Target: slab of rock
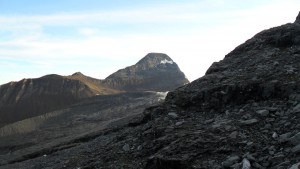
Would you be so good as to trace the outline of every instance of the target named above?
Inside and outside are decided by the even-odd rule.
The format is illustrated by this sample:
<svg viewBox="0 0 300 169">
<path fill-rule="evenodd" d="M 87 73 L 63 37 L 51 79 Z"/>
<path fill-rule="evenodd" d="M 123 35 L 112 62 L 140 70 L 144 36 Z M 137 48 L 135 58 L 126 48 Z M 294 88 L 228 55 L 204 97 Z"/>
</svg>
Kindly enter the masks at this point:
<svg viewBox="0 0 300 169">
<path fill-rule="evenodd" d="M 256 119 L 250 119 L 248 120 L 240 121 L 240 124 L 243 125 L 251 125 L 256 123 L 259 121 Z"/>
<path fill-rule="evenodd" d="M 300 144 L 300 132 L 294 135 L 294 136 L 289 139 L 289 140 L 293 145 L 297 145 Z"/>
<path fill-rule="evenodd" d="M 232 156 L 230 157 L 223 162 L 222 165 L 222 166 L 227 167 L 229 167 L 239 162 L 240 158 L 239 156 Z"/>
<path fill-rule="evenodd" d="M 300 153 L 300 144 L 296 146 L 291 149 L 291 152 L 296 153 L 294 154 Z"/>
<path fill-rule="evenodd" d="M 121 148 L 126 152 L 128 152 L 130 150 L 130 146 L 127 144 L 126 144 Z"/>
<path fill-rule="evenodd" d="M 289 137 L 293 134 L 290 132 L 283 134 L 279 136 L 279 142 L 284 142 L 288 141 Z"/>
<path fill-rule="evenodd" d="M 243 159 L 242 164 L 242 169 L 250 169 L 251 167 L 250 161 L 247 159 Z"/>
<path fill-rule="evenodd" d="M 299 113 L 300 111 L 300 103 L 298 104 L 293 108 L 293 112 L 295 113 Z"/>
<path fill-rule="evenodd" d="M 173 118 L 177 118 L 178 116 L 175 112 L 172 112 L 168 113 L 168 117 L 169 116 Z"/>
<path fill-rule="evenodd" d="M 300 167 L 300 162 L 296 164 L 295 164 L 291 167 L 288 169 L 299 169 Z"/>
<path fill-rule="evenodd" d="M 255 112 L 261 116 L 265 117 L 269 115 L 269 110 L 264 110 L 266 109 L 262 110 L 259 110 Z"/>
<path fill-rule="evenodd" d="M 229 136 L 230 138 L 235 139 L 236 139 L 236 138 L 238 134 L 238 132 L 237 131 L 233 131 Z"/>
</svg>

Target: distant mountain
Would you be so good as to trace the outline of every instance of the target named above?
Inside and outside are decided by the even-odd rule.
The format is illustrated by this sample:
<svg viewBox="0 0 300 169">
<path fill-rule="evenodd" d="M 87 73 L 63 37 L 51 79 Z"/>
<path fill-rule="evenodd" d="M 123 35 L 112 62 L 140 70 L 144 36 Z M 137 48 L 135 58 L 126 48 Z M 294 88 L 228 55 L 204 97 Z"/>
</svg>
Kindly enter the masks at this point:
<svg viewBox="0 0 300 169">
<path fill-rule="evenodd" d="M 10 123 L 47 113 L 48 112 L 60 109 L 70 105 L 81 101 L 86 98 L 92 97 L 98 95 L 107 95 L 133 91 L 168 91 L 188 83 L 188 81 L 175 62 L 171 58 L 164 54 L 150 53 L 135 65 L 122 69 L 111 75 L 104 80 L 97 79 L 86 76 L 79 72 L 75 73 L 71 76 L 49 75 L 34 79 L 24 79 L 18 82 L 13 82 L 6 84 L 0 86 L 0 127 Z"/>
<path fill-rule="evenodd" d="M 168 55 L 160 53 L 149 53 L 142 59 L 134 65 L 127 67 L 124 69 L 119 70 L 106 78 L 103 82 L 109 87 L 121 90 L 130 91 L 168 91 L 173 90 L 182 85 L 189 83 L 184 74 L 179 68 L 178 66 Z"/>
<path fill-rule="evenodd" d="M 0 126 L 13 122 L 38 115 L 51 111 L 62 108 L 66 106 L 77 102 L 85 98 L 101 94 L 103 95 L 108 94 L 119 93 L 118 91 L 111 89 L 102 87 L 100 84 L 101 81 L 83 75 L 79 73 L 77 73 L 70 76 L 48 75 L 40 78 L 34 79 L 24 79 L 18 82 L 13 82 L 0 86 Z"/>
</svg>

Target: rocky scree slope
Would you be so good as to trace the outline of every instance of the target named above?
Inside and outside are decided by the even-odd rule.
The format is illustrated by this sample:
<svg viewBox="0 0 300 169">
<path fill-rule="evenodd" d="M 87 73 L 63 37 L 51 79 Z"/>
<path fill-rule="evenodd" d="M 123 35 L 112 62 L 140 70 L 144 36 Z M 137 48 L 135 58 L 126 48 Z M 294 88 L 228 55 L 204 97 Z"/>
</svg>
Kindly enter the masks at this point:
<svg viewBox="0 0 300 169">
<path fill-rule="evenodd" d="M 168 91 L 173 90 L 180 86 L 189 83 L 184 74 L 179 68 L 178 66 L 168 55 L 160 53 L 149 53 L 142 59 L 139 62 L 132 66 L 127 67 L 124 69 L 119 70 L 106 78 L 103 82 L 109 86 L 120 90 L 131 91 Z"/>
<path fill-rule="evenodd" d="M 83 101 L 63 109 L 51 112 L 38 116 L 13 123 L 0 128 L 0 169 L 4 164 L 14 163 L 19 164 L 26 160 L 41 156 L 47 155 L 54 152 L 78 146 L 90 140 L 100 134 L 119 126 L 123 126 L 134 117 L 139 117 L 145 108 L 157 103 L 161 102 L 162 95 L 156 92 L 131 92 L 112 95 L 101 95 L 86 99 Z M 23 168 L 21 167 L 8 167 L 11 168 Z"/>
<path fill-rule="evenodd" d="M 258 101 L 272 98 L 281 99 L 286 99 L 293 96 L 299 89 L 300 44 L 300 40 L 299 15 L 295 23 L 291 23 L 260 32 L 252 38 L 247 41 L 225 56 L 223 60 L 219 62 L 215 62 L 207 71 L 205 76 L 191 83 L 176 90 L 168 95 L 167 102 L 182 107 L 192 107 L 199 110 L 212 109 L 218 109 L 229 104 L 240 104 L 252 100 Z"/>
<path fill-rule="evenodd" d="M 232 51 L 221 61 L 212 65 L 208 70 L 205 76 L 168 94 L 165 103 L 160 105 L 151 107 L 145 110 L 142 116 L 135 118 L 123 126 L 115 128 L 97 136 L 93 139 L 76 146 L 49 154 L 45 157 L 41 155 L 23 162 L 2 166 L 4 168 L 14 167 L 25 168 L 104 168 L 117 168 L 174 169 L 219 169 L 223 168 L 244 169 L 265 169 L 269 168 L 282 169 L 297 169 L 300 165 L 300 78 L 299 74 L 300 68 L 300 30 L 299 15 L 295 23 L 291 23 L 260 32 L 252 38 Z"/>
<path fill-rule="evenodd" d="M 229 53 L 222 61 L 214 63 L 207 71 L 205 76 L 168 94 L 164 106 L 149 113 L 152 119 L 153 132 L 158 132 L 159 138 L 153 139 L 153 143 L 157 143 L 164 146 L 149 157 L 145 168 L 170 168 L 174 163 L 181 168 L 251 168 L 296 168 L 300 168 L 300 75 L 300 29 L 300 12 L 295 22 L 262 31 Z M 168 122 L 174 125 L 171 129 L 165 127 Z M 170 129 L 173 135 L 169 134 Z M 168 140 L 173 137 L 178 138 Z"/>
</svg>

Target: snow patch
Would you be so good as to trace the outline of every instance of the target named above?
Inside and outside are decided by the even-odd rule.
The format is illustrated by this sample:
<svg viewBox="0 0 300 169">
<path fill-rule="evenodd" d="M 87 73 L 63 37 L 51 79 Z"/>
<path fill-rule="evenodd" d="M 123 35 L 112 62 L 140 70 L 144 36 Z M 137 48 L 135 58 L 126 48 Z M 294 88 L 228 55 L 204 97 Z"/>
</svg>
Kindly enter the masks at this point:
<svg viewBox="0 0 300 169">
<path fill-rule="evenodd" d="M 167 64 L 168 63 L 169 64 L 173 64 L 174 62 L 173 61 L 169 61 L 166 59 L 164 60 L 163 61 L 162 59 L 161 64 Z"/>
<path fill-rule="evenodd" d="M 168 93 L 169 92 L 156 92 L 157 96 L 159 96 L 158 100 L 159 98 L 159 102 L 160 100 L 164 100 L 166 97 Z"/>
</svg>

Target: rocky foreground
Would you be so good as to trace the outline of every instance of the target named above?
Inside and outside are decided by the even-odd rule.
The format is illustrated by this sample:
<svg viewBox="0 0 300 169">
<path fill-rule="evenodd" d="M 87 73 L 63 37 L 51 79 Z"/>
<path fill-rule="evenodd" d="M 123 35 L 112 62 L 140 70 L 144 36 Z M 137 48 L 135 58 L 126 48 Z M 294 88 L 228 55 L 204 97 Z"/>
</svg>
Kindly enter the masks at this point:
<svg viewBox="0 0 300 169">
<path fill-rule="evenodd" d="M 73 147 L 71 143 L 64 144 L 67 148 L 51 152 L 41 152 L 32 158 L 12 161 L 0 168 L 110 168 L 114 169 L 125 168 L 132 169 L 136 168 L 155 169 L 219 169 L 223 168 L 244 169 L 264 169 L 268 168 L 281 169 L 298 169 L 300 165 L 300 60 L 300 13 L 295 22 L 263 31 L 236 48 L 221 61 L 212 65 L 207 72 L 205 76 L 168 94 L 164 103 L 157 106 L 153 106 L 145 110 L 143 115 L 136 116 L 120 126 L 113 127 L 94 137 L 80 140 Z"/>
</svg>

